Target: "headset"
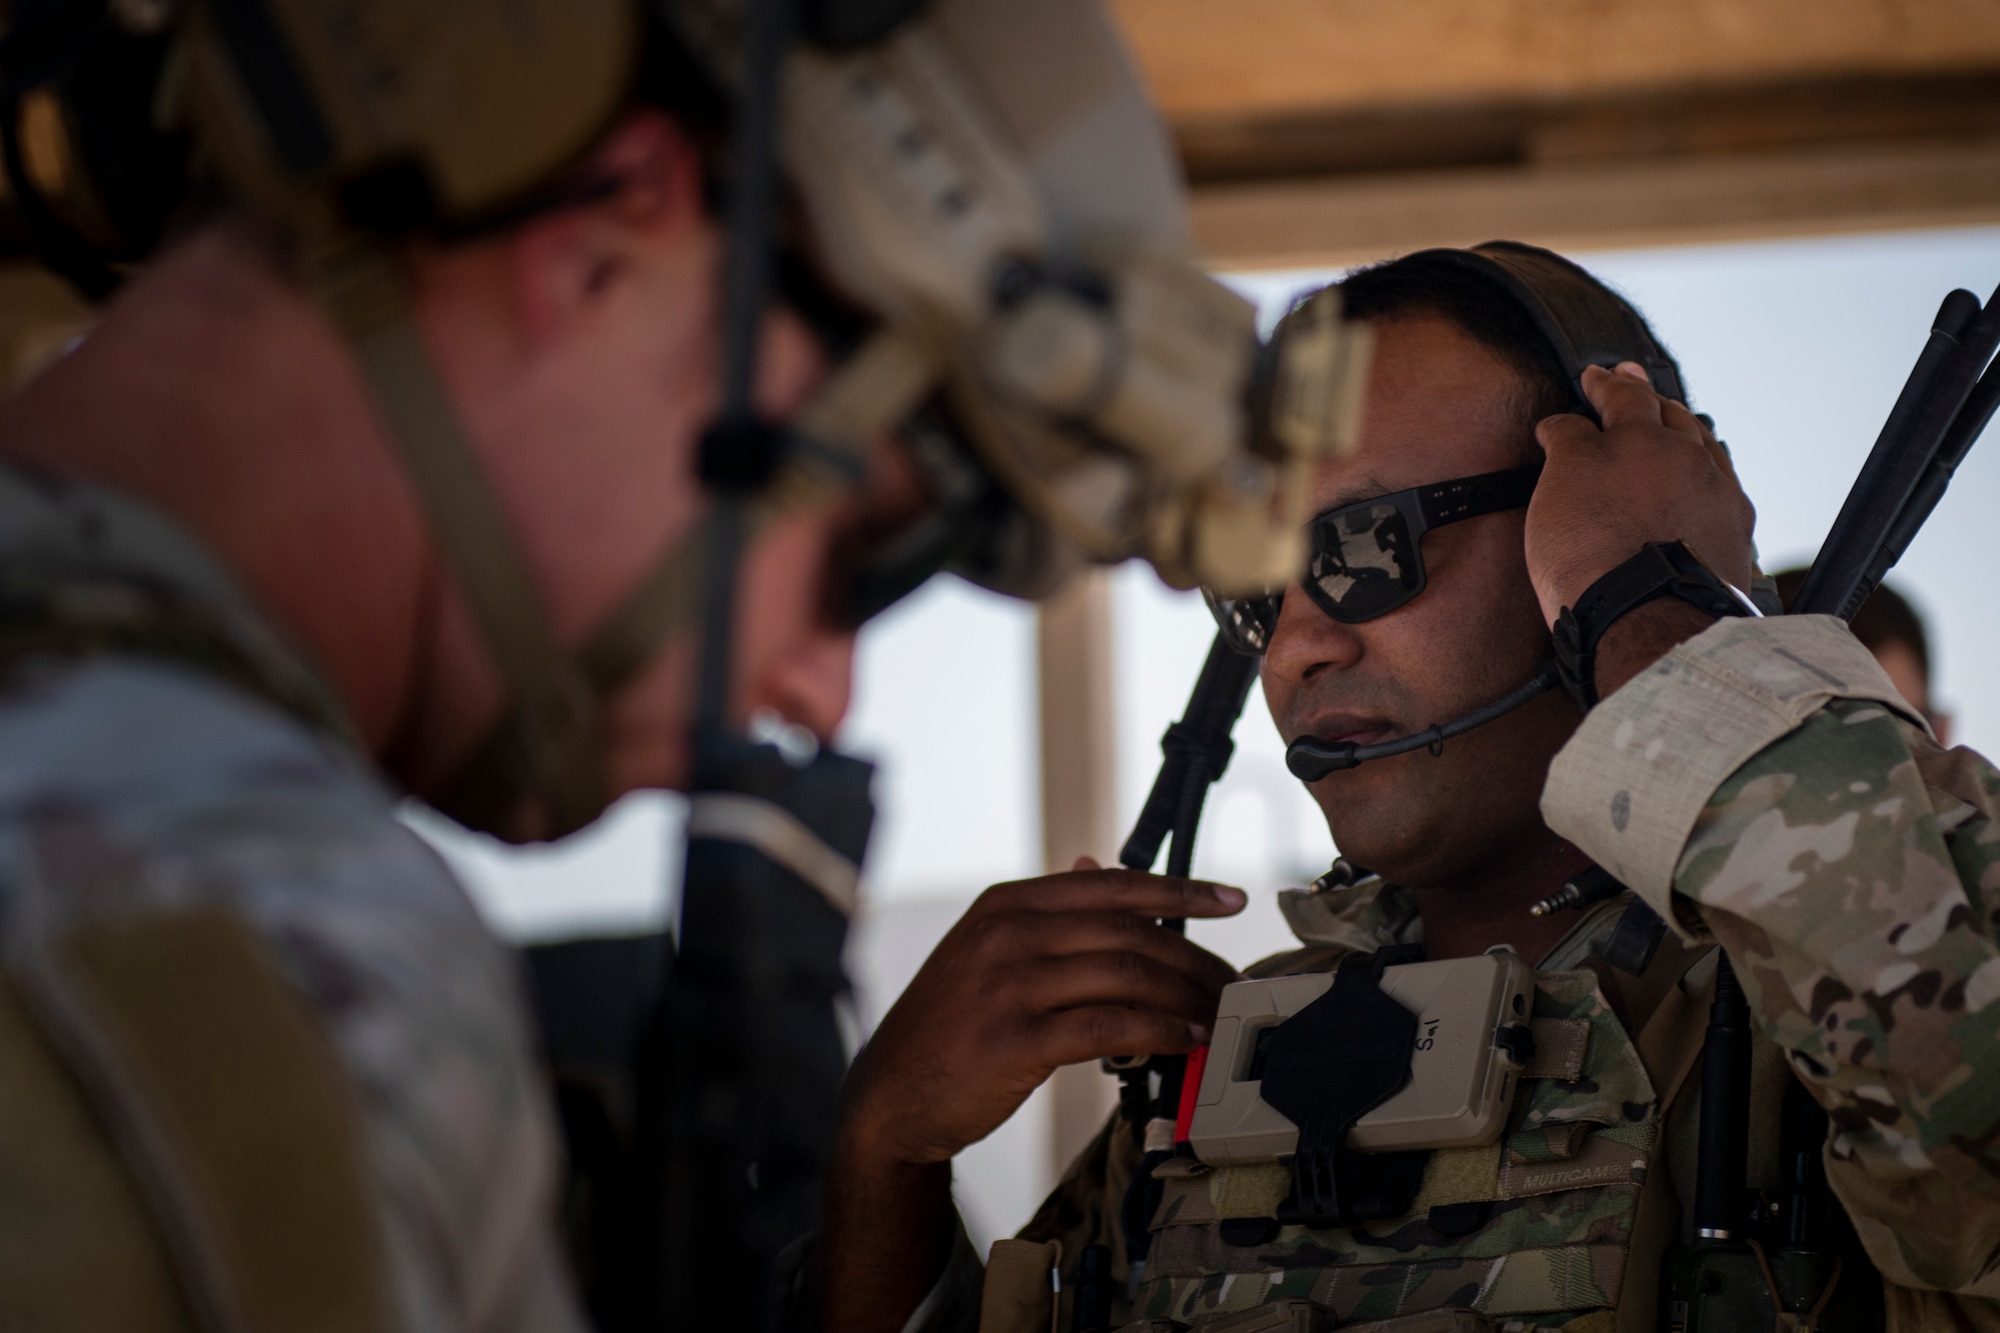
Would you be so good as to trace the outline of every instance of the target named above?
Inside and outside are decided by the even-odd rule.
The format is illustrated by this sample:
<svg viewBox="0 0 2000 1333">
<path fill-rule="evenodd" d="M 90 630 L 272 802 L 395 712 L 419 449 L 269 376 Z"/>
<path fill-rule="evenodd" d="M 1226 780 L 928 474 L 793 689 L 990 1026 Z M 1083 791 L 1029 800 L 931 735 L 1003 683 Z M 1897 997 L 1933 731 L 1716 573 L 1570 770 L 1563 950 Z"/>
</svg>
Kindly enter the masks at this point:
<svg viewBox="0 0 2000 1333">
<path fill-rule="evenodd" d="M 1627 361 L 1641 365 L 1656 392 L 1686 406 L 1686 396 L 1677 363 L 1657 341 L 1644 319 L 1621 297 L 1581 267 L 1548 250 L 1512 241 L 1492 241 L 1467 249 L 1435 249 L 1417 252 L 1400 263 L 1435 263 L 1462 271 L 1504 292 L 1531 321 L 1553 354 L 1574 394 L 1573 410 L 1598 423 L 1599 417 L 1582 388 L 1582 373 L 1589 365 L 1610 368 Z M 1555 689 L 1561 680 L 1553 658 L 1527 682 L 1493 702 L 1460 717 L 1407 736 L 1365 745 L 1300 737 L 1287 748 L 1288 769 L 1302 781 L 1313 782 L 1368 761 L 1427 749 L 1436 754 L 1447 740 L 1481 727 Z M 1209 601 L 1219 620 L 1242 615 L 1235 601 L 1210 592 Z"/>
</svg>

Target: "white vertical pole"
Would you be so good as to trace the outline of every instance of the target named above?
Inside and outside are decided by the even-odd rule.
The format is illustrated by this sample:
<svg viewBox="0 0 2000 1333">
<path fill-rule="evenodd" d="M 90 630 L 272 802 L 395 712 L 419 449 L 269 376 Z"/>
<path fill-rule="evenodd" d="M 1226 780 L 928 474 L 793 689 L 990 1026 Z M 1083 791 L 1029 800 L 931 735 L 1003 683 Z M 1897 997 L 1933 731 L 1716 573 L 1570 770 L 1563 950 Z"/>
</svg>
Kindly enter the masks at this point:
<svg viewBox="0 0 2000 1333">
<path fill-rule="evenodd" d="M 1119 839 L 1116 817 L 1115 733 L 1112 704 L 1111 602 L 1109 572 L 1095 567 L 1038 608 L 1038 663 L 1041 803 L 1045 868 L 1051 872 L 1069 871 L 1079 855 L 1090 855 L 1105 866 L 1115 866 Z M 1061 1068 L 1051 1081 L 1050 1179 L 1052 1183 L 1099 1131 L 1116 1102 L 1117 1083 L 1094 1063 Z"/>
</svg>

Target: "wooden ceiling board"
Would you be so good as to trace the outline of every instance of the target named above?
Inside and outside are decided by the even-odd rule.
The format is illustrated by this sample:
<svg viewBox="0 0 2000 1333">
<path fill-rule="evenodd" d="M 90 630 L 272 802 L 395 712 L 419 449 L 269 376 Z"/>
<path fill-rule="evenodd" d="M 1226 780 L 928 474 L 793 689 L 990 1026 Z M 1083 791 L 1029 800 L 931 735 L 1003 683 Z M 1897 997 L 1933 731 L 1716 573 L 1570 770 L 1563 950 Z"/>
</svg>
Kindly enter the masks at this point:
<svg viewBox="0 0 2000 1333">
<path fill-rule="evenodd" d="M 2000 5 L 1990 0 L 1243 0 L 1111 0 L 1158 100 L 1170 119 L 1250 116 L 1486 99 L 1563 98 L 1678 86 L 2000 68 Z"/>
<path fill-rule="evenodd" d="M 1517 239 L 1561 250 L 1588 250 L 2000 222 L 2000 137 L 1985 140 L 1808 149 L 1643 161 L 1591 161 L 1522 168 L 1475 168 L 1214 186 L 1194 192 L 1190 215 L 1203 262 L 1219 270 L 1335 267 L 1385 258 L 1430 246 L 1467 246 L 1495 238 Z"/>
</svg>

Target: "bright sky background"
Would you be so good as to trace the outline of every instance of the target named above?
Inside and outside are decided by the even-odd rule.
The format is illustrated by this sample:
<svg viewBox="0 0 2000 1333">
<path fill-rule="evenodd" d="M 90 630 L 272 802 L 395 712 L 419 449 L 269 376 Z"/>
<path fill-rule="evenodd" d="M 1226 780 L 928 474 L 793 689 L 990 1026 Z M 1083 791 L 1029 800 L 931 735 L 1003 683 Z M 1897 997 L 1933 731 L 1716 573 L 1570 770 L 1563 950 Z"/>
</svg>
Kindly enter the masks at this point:
<svg viewBox="0 0 2000 1333">
<path fill-rule="evenodd" d="M 2000 227 L 1576 256 L 1643 308 L 1681 363 L 1696 406 L 1713 414 L 1759 512 L 1758 537 L 1767 570 L 1811 559 L 1923 342 L 1940 299 L 1956 284 L 1986 296 L 2000 280 Z M 878 823 L 866 870 L 869 902 L 850 956 L 865 1021 L 879 1016 L 969 898 L 986 885 L 1039 870 L 1032 609 L 943 578 L 869 627 L 861 637 L 855 703 L 841 742 L 878 762 Z M 442 843 L 500 933 L 526 939 L 658 926 L 678 864 L 678 801 L 649 793 L 629 799 L 595 827 L 555 846 L 514 852 L 419 815 L 418 824 Z M 1208 805 L 1194 870 L 1250 890 L 1250 907 L 1235 921 L 1195 923 L 1192 937 L 1240 965 L 1287 945 L 1275 890 L 1311 879 L 1333 854 L 1317 809 L 1282 767 L 1282 749 L 1266 712 L 1254 697 L 1240 726 L 1235 761 Z M 1954 487 L 1893 580 L 1929 614 L 1940 656 L 1938 696 L 1959 715 L 1959 739 L 1991 754 L 2000 746 L 2000 699 L 1992 669 L 2000 660 L 2000 599 L 1993 592 L 2000 513 L 2000 429 L 1962 467 Z M 1142 565 L 1114 575 L 1114 641 L 1121 829 L 1135 816 L 1158 762 L 1158 736 L 1181 709 L 1213 630 L 1197 599 L 1169 591 Z M 1045 1092 L 957 1163 L 957 1195 L 979 1244 L 1024 1223 L 1051 1180 Z M 1274 318 L 1294 294 L 1333 277 L 1329 272 L 1232 278 Z"/>
</svg>

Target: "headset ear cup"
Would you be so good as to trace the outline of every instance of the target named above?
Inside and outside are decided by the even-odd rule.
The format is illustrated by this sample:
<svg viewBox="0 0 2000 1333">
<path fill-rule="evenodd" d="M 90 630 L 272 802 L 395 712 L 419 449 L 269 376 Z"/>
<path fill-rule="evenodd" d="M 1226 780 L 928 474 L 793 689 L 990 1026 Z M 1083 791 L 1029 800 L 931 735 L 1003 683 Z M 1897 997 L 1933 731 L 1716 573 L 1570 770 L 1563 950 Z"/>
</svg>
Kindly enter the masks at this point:
<svg viewBox="0 0 2000 1333">
<path fill-rule="evenodd" d="M 1547 249 L 1511 241 L 1490 241 L 1466 250 L 1438 249 L 1419 252 L 1409 259 L 1429 258 L 1478 274 L 1502 289 L 1533 320 L 1564 367 L 1579 400 L 1578 412 L 1595 419 L 1581 388 L 1581 372 L 1591 364 L 1609 366 L 1628 360 L 1645 367 L 1654 390 L 1685 405 L 1686 393 L 1676 362 L 1654 337 L 1643 317 L 1624 299 L 1581 266 Z"/>
</svg>

